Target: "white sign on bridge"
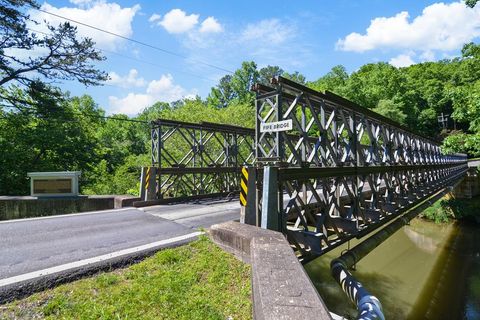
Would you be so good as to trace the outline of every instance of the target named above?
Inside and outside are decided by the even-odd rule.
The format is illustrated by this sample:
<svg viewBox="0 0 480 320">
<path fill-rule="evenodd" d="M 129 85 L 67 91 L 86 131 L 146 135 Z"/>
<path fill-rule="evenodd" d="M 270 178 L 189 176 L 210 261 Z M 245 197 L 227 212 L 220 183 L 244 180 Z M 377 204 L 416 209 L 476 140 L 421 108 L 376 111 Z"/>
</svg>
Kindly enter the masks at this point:
<svg viewBox="0 0 480 320">
<path fill-rule="evenodd" d="M 293 126 L 292 119 L 286 119 L 288 120 L 284 120 L 276 122 L 267 122 L 269 123 L 262 122 L 260 126 L 260 132 L 273 132 L 288 131 L 293 129 Z"/>
</svg>

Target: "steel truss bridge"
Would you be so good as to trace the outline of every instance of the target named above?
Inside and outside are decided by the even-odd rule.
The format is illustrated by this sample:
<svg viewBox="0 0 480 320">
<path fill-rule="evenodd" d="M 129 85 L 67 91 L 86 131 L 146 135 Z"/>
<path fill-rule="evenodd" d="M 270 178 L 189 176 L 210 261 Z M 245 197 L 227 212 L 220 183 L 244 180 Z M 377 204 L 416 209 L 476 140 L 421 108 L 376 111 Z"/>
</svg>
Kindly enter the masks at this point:
<svg viewBox="0 0 480 320">
<path fill-rule="evenodd" d="M 256 174 L 263 185 L 256 188 L 262 191 L 254 193 L 256 206 L 255 210 L 250 209 L 250 215 L 255 214 L 263 227 L 282 231 L 302 257 L 318 256 L 355 237 L 361 237 L 394 218 L 424 199 L 461 178 L 467 170 L 466 154 L 442 155 L 438 142 L 417 133 L 393 121 L 330 92 L 321 93 L 281 77 L 272 79 L 272 86 L 258 85 L 254 88 L 257 93 L 256 102 L 256 153 L 257 163 Z M 288 132 L 261 132 L 261 124 L 290 120 L 293 128 Z M 296 138 L 290 139 L 293 132 Z"/>
<path fill-rule="evenodd" d="M 256 93 L 256 130 L 210 123 L 195 124 L 176 121 L 158 120 L 153 123 L 152 136 L 152 162 L 158 169 L 157 200 L 203 197 L 236 193 L 239 189 L 241 166 L 248 166 L 248 191 L 244 219 L 247 223 L 283 232 L 303 260 L 316 257 L 355 237 L 361 237 L 395 218 L 436 192 L 459 181 L 467 170 L 467 160 L 464 154 L 445 155 L 441 153 L 438 141 L 414 132 L 406 127 L 330 92 L 319 92 L 282 77 L 276 77 L 269 86 L 257 84 L 252 88 Z"/>
<path fill-rule="evenodd" d="M 241 127 L 206 122 L 198 123 L 191 123 L 179 121 L 160 119 L 152 122 L 151 138 L 152 144 L 152 165 L 157 168 L 157 183 L 156 198 L 157 202 L 166 202 L 220 196 L 226 196 L 238 193 L 239 187 L 239 174 L 241 166 L 253 164 L 254 160 L 254 142 L 255 130 Z"/>
</svg>

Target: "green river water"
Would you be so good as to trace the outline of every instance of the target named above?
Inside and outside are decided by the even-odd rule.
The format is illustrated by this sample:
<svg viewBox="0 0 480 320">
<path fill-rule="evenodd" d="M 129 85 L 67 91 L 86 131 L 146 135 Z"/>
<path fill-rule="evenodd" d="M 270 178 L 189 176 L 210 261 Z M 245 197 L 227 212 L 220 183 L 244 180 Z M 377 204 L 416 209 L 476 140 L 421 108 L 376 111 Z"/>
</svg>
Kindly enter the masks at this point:
<svg viewBox="0 0 480 320">
<path fill-rule="evenodd" d="M 414 219 L 409 226 L 404 227 L 359 262 L 352 273 L 367 289 L 381 301 L 386 319 L 480 319 L 480 225 L 476 225 L 460 222 L 443 225 L 439 225 L 419 219 Z M 355 319 L 356 309 L 330 275 L 329 265 L 331 260 L 339 256 L 348 246 L 344 245 L 305 265 L 306 270 L 330 311 L 347 318 Z M 349 246 L 353 247 L 358 241 L 351 241 Z"/>
</svg>

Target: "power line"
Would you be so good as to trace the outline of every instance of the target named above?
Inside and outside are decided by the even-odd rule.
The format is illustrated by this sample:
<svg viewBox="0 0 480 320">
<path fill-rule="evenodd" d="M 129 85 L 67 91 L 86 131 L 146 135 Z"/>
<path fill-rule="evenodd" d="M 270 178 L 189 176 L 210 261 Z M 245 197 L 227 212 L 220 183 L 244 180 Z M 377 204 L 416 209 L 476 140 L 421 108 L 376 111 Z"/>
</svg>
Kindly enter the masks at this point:
<svg viewBox="0 0 480 320">
<path fill-rule="evenodd" d="M 185 59 L 188 59 L 188 57 L 184 55 L 165 49 L 131 38 L 106 30 L 100 28 L 95 26 L 72 19 L 38 8 L 32 7 L 35 10 L 57 17 L 77 24 L 82 25 L 89 28 L 112 35 L 131 42 L 148 47 L 167 54 Z M 192 61 L 219 70 L 229 73 L 233 74 L 234 72 L 225 68 L 199 60 L 190 60 Z"/>
<path fill-rule="evenodd" d="M 87 114 L 80 111 L 74 110 L 67 110 L 74 114 L 92 118 L 99 119 L 105 119 L 109 120 L 122 121 L 140 123 L 149 124 L 150 122 L 148 121 L 132 119 L 128 119 L 120 118 L 109 116 L 104 116 Z M 17 109 L 21 111 L 28 111 L 33 115 L 39 115 L 34 113 L 35 109 L 33 106 L 4 106 L 7 108 L 13 109 L 11 108 Z M 67 115 L 64 110 L 59 109 L 56 109 L 52 110 L 48 110 L 49 113 L 62 113 L 63 115 Z M 29 103 L 28 101 L 20 99 L 17 99 L 18 102 Z M 50 118 L 51 120 L 56 119 L 54 118 Z M 67 119 L 68 118 L 63 117 L 63 119 Z M 26 116 L 24 115 L 22 114 L 22 116 Z"/>
<path fill-rule="evenodd" d="M 174 70 L 176 72 L 195 77 L 205 80 L 207 80 L 215 83 L 218 81 L 217 80 L 192 73 L 183 71 L 177 69 L 162 65 L 151 62 L 133 57 L 108 50 L 100 48 L 97 47 L 98 50 L 111 54 L 119 56 L 123 58 L 135 61 L 157 67 L 162 68 Z"/>
<path fill-rule="evenodd" d="M 96 48 L 96 49 L 106 53 L 111 54 L 127 59 L 149 65 L 161 68 L 169 69 L 179 73 L 198 78 L 216 83 L 217 81 L 218 80 L 196 74 L 179 70 L 175 68 L 170 67 L 163 65 L 158 64 L 148 61 L 140 59 L 130 56 L 122 54 L 112 51 L 97 47 Z M 44 35 L 48 36 L 51 35 L 47 33 L 42 31 L 30 28 L 26 28 L 26 29 L 35 33 L 43 34 Z M 125 88 L 118 86 L 113 85 L 104 83 L 101 84 L 104 85 L 125 89 Z"/>
</svg>

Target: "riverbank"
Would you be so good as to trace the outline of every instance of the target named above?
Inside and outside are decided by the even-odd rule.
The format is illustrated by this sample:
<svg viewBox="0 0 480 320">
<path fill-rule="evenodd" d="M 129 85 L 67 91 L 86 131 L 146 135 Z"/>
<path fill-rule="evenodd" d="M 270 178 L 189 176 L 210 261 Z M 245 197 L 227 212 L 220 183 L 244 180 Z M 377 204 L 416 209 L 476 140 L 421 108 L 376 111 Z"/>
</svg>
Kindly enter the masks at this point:
<svg viewBox="0 0 480 320">
<path fill-rule="evenodd" d="M 425 219 L 433 221 L 436 223 L 447 223 L 453 220 L 461 220 L 461 219 L 480 224 L 480 196 L 477 196 L 471 199 L 463 199 L 455 198 L 452 194 L 448 194 L 441 199 L 433 204 L 419 215 Z"/>
<path fill-rule="evenodd" d="M 141 319 L 250 319 L 252 314 L 250 268 L 216 246 L 205 235 L 198 240 L 182 247 L 160 251 L 152 257 L 132 266 L 77 281 L 35 294 L 27 298 L 0 306 L 0 319 L 116 319 L 120 318 Z"/>
</svg>

